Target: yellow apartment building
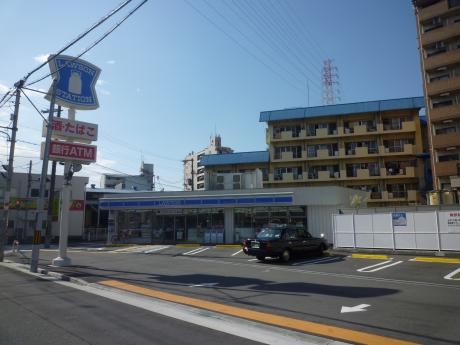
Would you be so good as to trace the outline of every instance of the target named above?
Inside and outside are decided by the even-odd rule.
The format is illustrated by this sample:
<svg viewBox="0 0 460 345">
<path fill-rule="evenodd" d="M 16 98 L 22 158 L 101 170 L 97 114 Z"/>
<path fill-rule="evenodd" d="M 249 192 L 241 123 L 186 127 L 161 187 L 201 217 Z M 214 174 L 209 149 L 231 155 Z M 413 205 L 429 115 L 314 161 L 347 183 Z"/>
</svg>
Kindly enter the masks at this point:
<svg viewBox="0 0 460 345">
<path fill-rule="evenodd" d="M 415 10 L 424 87 L 428 125 L 428 135 L 433 176 L 433 182 L 435 190 L 447 190 L 460 188 L 460 0 L 413 0 Z"/>
<path fill-rule="evenodd" d="M 368 206 L 402 205 L 419 203 L 424 196 L 425 182 L 424 149 L 419 111 L 424 107 L 424 97 L 418 97 L 355 103 L 269 111 L 260 112 L 260 122 L 267 122 L 266 138 L 269 149 L 269 160 L 268 177 L 264 182 L 264 188 L 307 186 L 324 186 L 333 185 L 347 187 L 369 192 Z"/>
</svg>

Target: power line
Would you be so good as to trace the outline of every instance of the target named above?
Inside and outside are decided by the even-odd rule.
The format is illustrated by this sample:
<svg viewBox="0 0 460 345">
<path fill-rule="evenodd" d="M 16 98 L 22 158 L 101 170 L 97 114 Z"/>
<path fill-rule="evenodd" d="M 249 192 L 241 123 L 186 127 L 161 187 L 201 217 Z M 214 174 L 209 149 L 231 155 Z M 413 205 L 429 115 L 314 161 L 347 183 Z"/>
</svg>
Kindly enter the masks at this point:
<svg viewBox="0 0 460 345">
<path fill-rule="evenodd" d="M 111 17 L 122 9 L 132 1 L 133 0 L 126 0 L 125 2 L 118 6 L 108 14 L 102 18 L 94 24 L 88 29 L 56 53 L 55 55 L 59 55 L 61 54 L 76 43 L 86 36 L 92 31 L 98 27 Z M 45 61 L 40 65 L 36 68 L 27 74 L 24 78 L 24 80 L 26 80 L 34 73 L 43 67 L 48 64 L 49 61 Z"/>
<path fill-rule="evenodd" d="M 272 46 L 276 48 L 276 50 L 286 57 L 287 60 L 290 61 L 291 65 L 307 79 L 311 81 L 314 85 L 320 89 L 320 85 L 316 83 L 314 79 L 308 76 L 303 69 L 305 67 L 298 57 L 296 51 L 291 49 L 291 48 L 285 41 L 285 39 L 280 32 L 280 29 L 276 27 L 273 23 L 274 20 L 271 15 L 267 11 L 264 6 L 264 12 L 260 11 L 255 8 L 251 2 L 245 3 L 251 11 L 250 15 L 239 3 L 234 1 L 233 3 L 245 14 L 250 21 L 255 18 L 266 28 L 268 32 L 272 31 L 272 35 L 268 36 Z M 263 32 L 259 36 L 263 37 L 264 33 Z M 311 73 L 308 67 L 309 72 Z"/>
<path fill-rule="evenodd" d="M 48 123 L 48 121 L 43 115 L 40 111 L 31 100 L 27 95 L 22 89 L 19 89 L 22 94 L 26 97 L 29 102 L 37 112 L 42 118 L 45 122 L 46 123 Z"/>
<path fill-rule="evenodd" d="M 269 57 L 270 54 L 263 48 L 257 43 L 255 42 L 247 35 L 235 25 L 226 17 L 220 12 L 212 5 L 207 1 L 209 0 L 204 0 L 209 7 L 210 7 L 222 18 L 230 25 L 234 27 L 243 37 L 253 45 L 259 49 L 265 56 Z M 272 58 L 273 61 L 286 72 L 290 74 L 295 79 L 297 79 L 297 76 L 287 69 L 277 61 L 276 60 Z M 230 6 L 229 8 L 233 11 L 233 10 Z"/>
<path fill-rule="evenodd" d="M 85 54 L 96 46 L 107 37 L 115 30 L 142 6 L 149 0 L 143 0 L 143 1 L 124 17 L 121 21 L 116 24 L 108 31 L 92 44 L 81 53 L 71 60 L 67 62 L 61 67 L 57 69 L 54 73 L 49 73 L 46 75 L 32 82 L 27 84 L 27 86 L 30 86 L 35 84 L 55 74 L 62 69 Z M 130 1 L 132 0 L 127 0 Z"/>
<path fill-rule="evenodd" d="M 292 81 L 286 78 L 281 74 L 266 63 L 253 53 L 246 47 L 239 42 L 239 41 L 229 34 L 212 20 L 196 7 L 188 0 L 183 0 L 195 11 L 199 14 L 230 39 L 255 59 L 290 85 L 294 88 L 303 93 L 304 91 L 296 85 L 292 83 Z"/>
</svg>

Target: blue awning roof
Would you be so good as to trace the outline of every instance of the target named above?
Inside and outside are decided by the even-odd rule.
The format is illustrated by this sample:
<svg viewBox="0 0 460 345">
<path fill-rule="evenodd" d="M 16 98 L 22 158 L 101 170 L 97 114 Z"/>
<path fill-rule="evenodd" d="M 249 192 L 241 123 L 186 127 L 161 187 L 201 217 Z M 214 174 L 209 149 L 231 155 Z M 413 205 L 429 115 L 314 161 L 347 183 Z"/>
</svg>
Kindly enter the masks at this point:
<svg viewBox="0 0 460 345">
<path fill-rule="evenodd" d="M 242 152 L 223 154 L 215 154 L 205 155 L 201 157 L 201 165 L 206 166 L 225 165 L 234 164 L 257 163 L 269 163 L 269 155 L 268 151 L 253 151 L 251 152 Z"/>
<path fill-rule="evenodd" d="M 410 98 L 405 98 L 363 102 L 311 107 L 265 111 L 261 112 L 259 122 L 279 121 L 283 120 L 298 119 L 313 117 L 345 115 L 394 110 L 411 109 L 419 109 L 425 107 L 424 97 L 412 97 Z"/>
</svg>

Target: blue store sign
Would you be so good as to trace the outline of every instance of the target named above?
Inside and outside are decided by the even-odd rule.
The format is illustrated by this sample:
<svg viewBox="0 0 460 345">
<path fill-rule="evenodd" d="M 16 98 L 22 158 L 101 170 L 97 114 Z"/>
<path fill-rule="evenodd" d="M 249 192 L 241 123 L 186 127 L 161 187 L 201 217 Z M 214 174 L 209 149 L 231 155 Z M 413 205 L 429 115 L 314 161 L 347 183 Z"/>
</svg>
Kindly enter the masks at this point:
<svg viewBox="0 0 460 345">
<path fill-rule="evenodd" d="M 96 83 L 100 73 L 101 69 L 86 61 L 69 56 L 61 55 L 51 55 L 49 58 L 49 65 L 53 78 L 56 79 L 56 103 L 64 107 L 82 110 L 88 110 L 97 109 L 99 106 L 95 88 Z M 51 88 L 45 98 L 51 101 Z"/>
</svg>

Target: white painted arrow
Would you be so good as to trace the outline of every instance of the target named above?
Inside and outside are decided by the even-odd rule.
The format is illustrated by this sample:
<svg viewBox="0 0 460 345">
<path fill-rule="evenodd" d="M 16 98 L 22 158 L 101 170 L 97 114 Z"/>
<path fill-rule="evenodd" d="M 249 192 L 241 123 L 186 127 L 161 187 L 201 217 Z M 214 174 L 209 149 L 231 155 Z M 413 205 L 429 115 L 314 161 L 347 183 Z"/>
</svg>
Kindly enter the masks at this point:
<svg viewBox="0 0 460 345">
<path fill-rule="evenodd" d="M 365 311 L 368 311 L 364 308 L 367 308 L 371 306 L 367 304 L 361 304 L 353 307 L 350 307 L 342 306 L 341 311 L 341 313 L 360 312 Z"/>
<path fill-rule="evenodd" d="M 215 282 L 213 283 L 204 283 L 200 284 L 190 285 L 190 287 L 206 287 L 215 286 L 219 284 L 220 283 Z"/>
</svg>

